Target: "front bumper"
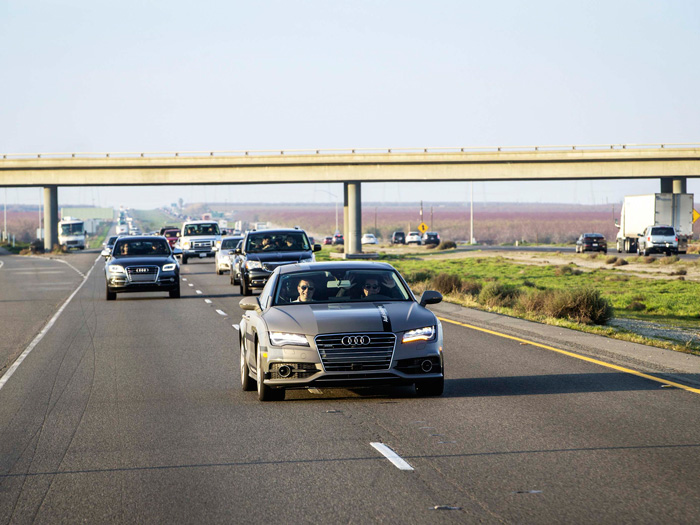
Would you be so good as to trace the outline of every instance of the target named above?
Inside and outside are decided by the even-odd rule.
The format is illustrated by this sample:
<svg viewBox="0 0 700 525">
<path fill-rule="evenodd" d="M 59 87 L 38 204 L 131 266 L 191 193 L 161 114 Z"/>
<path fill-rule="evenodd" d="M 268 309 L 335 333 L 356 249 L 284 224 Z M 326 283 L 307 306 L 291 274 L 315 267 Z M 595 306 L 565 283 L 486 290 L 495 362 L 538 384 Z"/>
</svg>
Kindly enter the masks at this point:
<svg viewBox="0 0 700 525">
<path fill-rule="evenodd" d="M 263 288 L 267 282 L 272 272 L 262 269 L 255 269 L 247 270 L 244 275 L 249 287 L 252 288 Z"/>
<path fill-rule="evenodd" d="M 167 274 L 158 277 L 157 282 L 145 283 L 131 282 L 123 275 L 109 276 L 107 279 L 107 287 L 110 292 L 124 293 L 139 292 L 168 291 L 174 290 L 179 288 L 179 275 Z"/>
<path fill-rule="evenodd" d="M 182 250 L 182 254 L 190 258 L 198 258 L 196 257 L 204 258 L 215 257 L 217 251 L 211 250 L 202 250 L 188 249 L 186 250 Z"/>
<path fill-rule="evenodd" d="M 423 381 L 439 379 L 444 377 L 444 366 L 441 339 L 427 343 L 396 343 L 400 348 L 399 357 L 395 347 L 390 365 L 387 369 L 375 370 L 351 369 L 339 371 L 326 371 L 318 351 L 315 347 L 279 347 L 269 346 L 260 350 L 267 356 L 263 364 L 264 384 L 273 388 L 302 389 L 314 387 L 321 388 L 356 388 L 387 384 L 400 385 L 408 385 Z M 280 368 L 288 366 L 292 373 L 287 377 L 281 377 Z M 425 362 L 431 363 L 429 368 Z"/>
</svg>

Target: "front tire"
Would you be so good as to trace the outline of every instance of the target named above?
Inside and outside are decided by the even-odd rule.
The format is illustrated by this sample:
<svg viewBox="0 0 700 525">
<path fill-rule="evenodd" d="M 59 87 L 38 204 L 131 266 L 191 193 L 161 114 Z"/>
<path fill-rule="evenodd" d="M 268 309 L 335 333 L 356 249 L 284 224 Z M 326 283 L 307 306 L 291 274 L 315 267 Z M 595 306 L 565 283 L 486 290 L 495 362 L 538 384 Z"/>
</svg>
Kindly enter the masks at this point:
<svg viewBox="0 0 700 525">
<path fill-rule="evenodd" d="M 442 378 L 430 380 L 417 382 L 415 384 L 416 395 L 420 397 L 429 397 L 442 396 L 444 389 L 444 377 L 440 377 Z"/>
<path fill-rule="evenodd" d="M 246 296 L 250 296 L 252 295 L 252 291 L 248 285 L 247 280 L 245 276 L 241 276 L 240 285 L 240 291 L 241 295 Z"/>
<path fill-rule="evenodd" d="M 106 295 L 106 300 L 111 301 L 116 300 L 116 296 L 117 296 L 116 292 L 111 292 L 107 286 L 106 288 L 106 292 L 105 297 Z"/>
<path fill-rule="evenodd" d="M 268 401 L 280 401 L 284 399 L 285 395 L 284 389 L 274 389 L 264 384 L 264 374 L 261 369 L 261 354 L 259 342 L 256 345 L 256 359 L 257 381 L 257 392 L 259 401 L 267 402 Z"/>
<path fill-rule="evenodd" d="M 180 298 L 181 296 L 181 292 L 179 284 L 178 287 L 176 289 L 172 290 L 169 291 L 169 297 L 172 298 Z"/>
<path fill-rule="evenodd" d="M 181 260 L 182 258 L 182 264 L 187 264 L 188 262 L 188 258 L 187 256 L 183 254 Z"/>
<path fill-rule="evenodd" d="M 250 373 L 245 354 L 245 347 L 242 334 L 239 338 L 240 354 L 240 364 L 241 386 L 243 391 L 251 391 L 256 388 L 255 381 L 250 377 Z"/>
</svg>

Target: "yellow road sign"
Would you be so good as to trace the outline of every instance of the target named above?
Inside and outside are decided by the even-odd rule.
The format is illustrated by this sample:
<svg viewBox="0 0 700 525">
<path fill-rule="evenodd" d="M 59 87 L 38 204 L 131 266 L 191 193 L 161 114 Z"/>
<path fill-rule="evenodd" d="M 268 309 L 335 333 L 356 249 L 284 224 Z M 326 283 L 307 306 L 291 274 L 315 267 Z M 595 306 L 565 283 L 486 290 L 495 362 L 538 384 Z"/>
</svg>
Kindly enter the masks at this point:
<svg viewBox="0 0 700 525">
<path fill-rule="evenodd" d="M 698 211 L 694 210 L 693 211 L 693 223 L 695 223 L 700 217 L 700 213 Z"/>
<path fill-rule="evenodd" d="M 422 233 L 425 233 L 428 229 L 428 225 L 423 222 L 418 226 L 418 230 Z"/>
</svg>

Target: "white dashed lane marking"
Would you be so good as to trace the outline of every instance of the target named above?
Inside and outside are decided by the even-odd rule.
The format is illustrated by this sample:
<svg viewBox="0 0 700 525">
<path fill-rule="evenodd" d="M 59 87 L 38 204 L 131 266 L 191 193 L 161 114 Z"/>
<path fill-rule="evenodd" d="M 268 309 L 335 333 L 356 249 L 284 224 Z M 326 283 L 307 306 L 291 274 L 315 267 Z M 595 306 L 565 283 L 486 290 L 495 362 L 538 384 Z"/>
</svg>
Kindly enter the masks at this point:
<svg viewBox="0 0 700 525">
<path fill-rule="evenodd" d="M 396 466 L 399 470 L 407 470 L 412 471 L 415 469 L 404 460 L 389 447 L 382 443 L 376 442 L 372 442 L 370 445 L 378 451 Z"/>
<path fill-rule="evenodd" d="M 187 278 L 182 278 L 183 281 L 187 281 Z"/>
<path fill-rule="evenodd" d="M 203 292 L 200 290 L 196 290 L 197 295 L 198 294 L 202 294 Z"/>
<path fill-rule="evenodd" d="M 209 299 L 205 299 L 205 301 L 204 299 L 205 303 L 210 304 L 212 304 L 212 301 Z M 198 293 L 200 293 L 199 290 Z"/>
<path fill-rule="evenodd" d="M 240 331 L 240 328 L 238 324 L 233 324 L 232 326 L 235 330 Z"/>
<path fill-rule="evenodd" d="M 218 309 L 215 311 L 219 314 L 223 316 L 227 316 L 227 314 L 223 311 L 219 309 Z"/>
<path fill-rule="evenodd" d="M 193 287 L 194 285 L 190 283 L 188 283 L 188 286 Z"/>
</svg>

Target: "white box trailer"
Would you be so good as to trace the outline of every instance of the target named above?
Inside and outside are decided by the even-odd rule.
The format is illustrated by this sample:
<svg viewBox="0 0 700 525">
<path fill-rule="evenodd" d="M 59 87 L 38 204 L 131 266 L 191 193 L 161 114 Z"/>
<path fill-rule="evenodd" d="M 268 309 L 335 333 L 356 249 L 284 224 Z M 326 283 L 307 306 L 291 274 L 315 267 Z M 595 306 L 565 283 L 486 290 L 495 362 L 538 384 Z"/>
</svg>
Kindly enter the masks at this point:
<svg viewBox="0 0 700 525">
<path fill-rule="evenodd" d="M 624 251 L 628 253 L 636 252 L 638 238 L 648 225 L 664 225 L 673 226 L 678 236 L 679 242 L 679 253 L 686 253 L 688 241 L 693 236 L 693 216 L 694 194 L 655 193 L 643 195 L 625 196 L 618 225 L 619 229 L 616 241 L 618 254 Z"/>
</svg>

